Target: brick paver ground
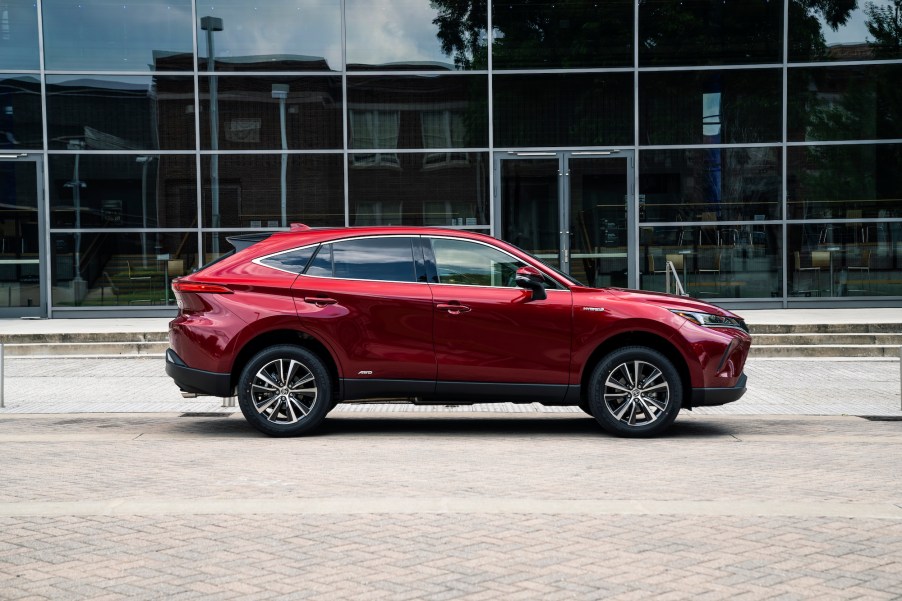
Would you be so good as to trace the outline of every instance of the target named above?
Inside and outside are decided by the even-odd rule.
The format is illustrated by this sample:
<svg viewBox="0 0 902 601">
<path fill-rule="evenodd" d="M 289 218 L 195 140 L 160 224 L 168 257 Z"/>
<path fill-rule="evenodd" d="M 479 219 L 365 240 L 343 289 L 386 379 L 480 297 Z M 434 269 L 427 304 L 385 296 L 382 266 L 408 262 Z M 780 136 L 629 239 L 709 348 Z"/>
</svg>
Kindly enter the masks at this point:
<svg viewBox="0 0 902 601">
<path fill-rule="evenodd" d="M 205 417 L 164 414 L 5 415 L 0 426 L 0 599 L 222 598 L 231 599 L 902 599 L 902 422 L 843 417 L 692 415 L 680 417 L 669 436 L 652 440 L 622 440 L 605 435 L 589 417 L 573 413 L 461 413 L 334 412 L 318 435 L 299 439 L 271 439 L 255 433 L 236 414 Z"/>
</svg>

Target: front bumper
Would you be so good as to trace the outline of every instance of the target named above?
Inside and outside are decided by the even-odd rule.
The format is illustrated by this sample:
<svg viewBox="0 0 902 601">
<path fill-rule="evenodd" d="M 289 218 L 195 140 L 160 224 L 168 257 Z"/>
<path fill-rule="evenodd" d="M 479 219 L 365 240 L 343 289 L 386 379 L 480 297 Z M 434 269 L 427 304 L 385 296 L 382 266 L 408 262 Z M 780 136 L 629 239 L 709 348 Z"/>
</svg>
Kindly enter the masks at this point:
<svg viewBox="0 0 902 601">
<path fill-rule="evenodd" d="M 224 397 L 233 396 L 234 391 L 229 373 L 221 373 L 199 370 L 188 367 L 172 349 L 166 349 L 166 372 L 175 382 L 178 387 L 183 391 L 197 394 Z"/>
<path fill-rule="evenodd" d="M 730 388 L 699 388 L 693 390 L 690 407 L 714 406 L 723 405 L 737 400 L 743 396 L 746 391 L 747 376 L 743 373 L 740 377 L 735 386 Z"/>
</svg>

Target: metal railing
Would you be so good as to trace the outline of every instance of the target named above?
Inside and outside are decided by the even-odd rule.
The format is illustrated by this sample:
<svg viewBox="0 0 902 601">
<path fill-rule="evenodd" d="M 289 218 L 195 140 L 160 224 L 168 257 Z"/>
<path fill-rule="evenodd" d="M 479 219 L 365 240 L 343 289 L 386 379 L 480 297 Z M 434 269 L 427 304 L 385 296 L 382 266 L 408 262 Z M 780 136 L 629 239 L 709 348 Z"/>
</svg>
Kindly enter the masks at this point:
<svg viewBox="0 0 902 601">
<path fill-rule="evenodd" d="M 666 261 L 665 270 L 665 292 L 671 293 L 671 277 L 675 285 L 675 294 L 682 296 L 689 296 L 682 284 L 674 264 L 672 261 Z"/>
</svg>

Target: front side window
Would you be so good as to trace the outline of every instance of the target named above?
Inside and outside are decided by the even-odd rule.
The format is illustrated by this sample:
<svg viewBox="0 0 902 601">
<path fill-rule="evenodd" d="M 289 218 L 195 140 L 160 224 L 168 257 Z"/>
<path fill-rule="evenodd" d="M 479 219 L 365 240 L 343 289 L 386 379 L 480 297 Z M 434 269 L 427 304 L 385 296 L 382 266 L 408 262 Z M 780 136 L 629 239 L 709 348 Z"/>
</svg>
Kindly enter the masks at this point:
<svg viewBox="0 0 902 601">
<path fill-rule="evenodd" d="M 328 245 L 324 245 L 307 270 L 307 275 L 330 276 L 337 278 L 401 282 L 413 282 L 417 281 L 412 237 L 380 237 L 378 238 L 364 238 L 339 241 Z"/>
<path fill-rule="evenodd" d="M 444 284 L 502 287 L 516 287 L 515 275 L 517 270 L 527 264 L 506 253 L 488 246 L 470 241 L 439 238 L 433 238 L 432 244 L 439 283 Z"/>
</svg>

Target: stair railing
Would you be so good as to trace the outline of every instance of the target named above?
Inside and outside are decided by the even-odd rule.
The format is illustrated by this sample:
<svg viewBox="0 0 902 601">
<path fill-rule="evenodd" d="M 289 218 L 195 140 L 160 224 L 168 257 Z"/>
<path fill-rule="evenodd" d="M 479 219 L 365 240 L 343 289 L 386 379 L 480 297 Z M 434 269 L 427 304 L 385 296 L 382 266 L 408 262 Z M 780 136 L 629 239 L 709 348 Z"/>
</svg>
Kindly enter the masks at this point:
<svg viewBox="0 0 902 601">
<path fill-rule="evenodd" d="M 665 276 L 665 290 L 668 294 L 671 293 L 671 276 L 675 285 L 675 293 L 680 296 L 689 296 L 683 286 L 673 262 L 671 261 L 666 261 Z"/>
</svg>

